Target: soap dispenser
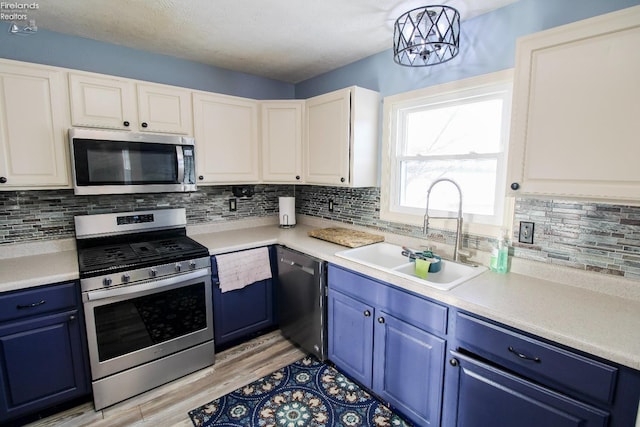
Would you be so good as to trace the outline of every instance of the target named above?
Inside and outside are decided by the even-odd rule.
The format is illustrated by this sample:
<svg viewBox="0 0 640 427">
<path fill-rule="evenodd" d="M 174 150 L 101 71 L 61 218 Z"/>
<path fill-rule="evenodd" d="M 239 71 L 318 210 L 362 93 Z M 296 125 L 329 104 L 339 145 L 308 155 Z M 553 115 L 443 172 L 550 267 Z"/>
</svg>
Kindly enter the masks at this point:
<svg viewBox="0 0 640 427">
<path fill-rule="evenodd" d="M 502 229 L 501 235 L 497 242 L 496 246 L 493 248 L 490 263 L 490 270 L 500 273 L 508 273 L 509 236 L 508 229 Z"/>
</svg>

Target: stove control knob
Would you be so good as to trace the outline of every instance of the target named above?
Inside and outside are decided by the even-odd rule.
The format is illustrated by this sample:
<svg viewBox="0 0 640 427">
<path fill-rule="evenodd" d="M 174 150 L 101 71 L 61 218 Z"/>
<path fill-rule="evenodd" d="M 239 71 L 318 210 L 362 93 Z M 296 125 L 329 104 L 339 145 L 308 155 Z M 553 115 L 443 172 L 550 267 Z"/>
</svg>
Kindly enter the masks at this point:
<svg viewBox="0 0 640 427">
<path fill-rule="evenodd" d="M 153 268 L 149 270 L 149 273 L 150 277 L 155 278 L 157 275 L 157 269 Z"/>
<path fill-rule="evenodd" d="M 123 283 L 127 283 L 131 280 L 131 276 L 128 274 L 123 274 L 121 278 Z"/>
<path fill-rule="evenodd" d="M 175 266 L 175 271 L 177 272 L 181 272 L 182 270 L 182 264 L 180 263 L 176 263 Z"/>
<path fill-rule="evenodd" d="M 193 259 L 192 261 L 190 261 L 189 265 L 191 269 L 195 269 L 196 267 L 196 263 Z"/>
<path fill-rule="evenodd" d="M 105 277 L 103 280 L 103 285 L 106 286 L 110 286 L 112 283 L 112 279 L 109 277 Z"/>
</svg>

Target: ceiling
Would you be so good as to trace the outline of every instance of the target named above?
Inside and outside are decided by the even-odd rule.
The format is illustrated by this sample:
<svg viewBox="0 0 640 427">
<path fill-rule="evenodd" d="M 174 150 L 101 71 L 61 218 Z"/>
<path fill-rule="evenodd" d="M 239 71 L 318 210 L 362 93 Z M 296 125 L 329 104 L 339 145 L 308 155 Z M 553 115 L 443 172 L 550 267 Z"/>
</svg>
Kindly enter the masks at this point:
<svg viewBox="0 0 640 427">
<path fill-rule="evenodd" d="M 424 2 L 413 0 L 398 1 L 378 0 L 120 0 L 39 0 L 37 10 L 27 12 L 30 19 L 35 18 L 39 28 L 185 59 L 291 83 L 299 82 L 388 49 L 392 47 L 393 23 L 398 16 L 414 7 L 425 6 Z M 459 10 L 463 21 L 518 0 L 445 0 L 437 3 L 452 6 Z"/>
</svg>

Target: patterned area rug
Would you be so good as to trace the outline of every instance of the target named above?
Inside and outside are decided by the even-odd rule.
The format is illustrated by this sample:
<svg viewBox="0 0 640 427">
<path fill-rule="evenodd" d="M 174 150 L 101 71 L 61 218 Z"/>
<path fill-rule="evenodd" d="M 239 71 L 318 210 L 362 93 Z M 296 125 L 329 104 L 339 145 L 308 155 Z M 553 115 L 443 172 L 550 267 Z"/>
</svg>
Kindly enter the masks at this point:
<svg viewBox="0 0 640 427">
<path fill-rule="evenodd" d="M 320 362 L 312 356 L 308 356 L 296 362 L 188 413 L 194 426 L 291 427 L 320 427 L 343 426 L 347 427 L 374 426 L 407 426 L 411 425 L 366 392 L 334 368 Z"/>
</svg>

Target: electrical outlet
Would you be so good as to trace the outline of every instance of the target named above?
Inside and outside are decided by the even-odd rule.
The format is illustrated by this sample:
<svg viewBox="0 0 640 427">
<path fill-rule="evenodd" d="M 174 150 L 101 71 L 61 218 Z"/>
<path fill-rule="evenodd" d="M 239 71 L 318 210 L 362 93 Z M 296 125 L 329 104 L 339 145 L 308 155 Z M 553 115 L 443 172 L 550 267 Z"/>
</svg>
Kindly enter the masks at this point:
<svg viewBox="0 0 640 427">
<path fill-rule="evenodd" d="M 334 210 L 334 204 L 333 199 L 329 199 L 328 204 L 328 208 L 329 212 L 333 212 Z"/>
<path fill-rule="evenodd" d="M 229 200 L 229 211 L 233 212 L 237 211 L 237 200 L 236 198 L 232 198 L 230 199 Z"/>
<path fill-rule="evenodd" d="M 519 235 L 518 240 L 520 243 L 533 244 L 534 228 L 534 222 L 526 222 L 520 221 Z"/>
</svg>

